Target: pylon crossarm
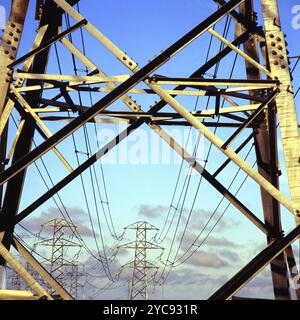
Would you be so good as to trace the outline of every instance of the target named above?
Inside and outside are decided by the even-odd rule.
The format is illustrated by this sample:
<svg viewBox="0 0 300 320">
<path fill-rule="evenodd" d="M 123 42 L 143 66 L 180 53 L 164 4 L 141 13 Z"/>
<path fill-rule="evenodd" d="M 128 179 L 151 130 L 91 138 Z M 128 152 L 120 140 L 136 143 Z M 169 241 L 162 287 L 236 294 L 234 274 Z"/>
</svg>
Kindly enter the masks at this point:
<svg viewBox="0 0 300 320">
<path fill-rule="evenodd" d="M 103 83 L 107 85 L 112 83 L 112 81 L 121 80 L 118 82 L 124 82 L 123 79 L 127 76 L 101 77 L 88 77 L 96 79 L 88 81 L 67 82 L 54 84 L 54 80 L 49 79 L 48 75 L 43 79 L 37 79 L 41 81 L 50 82 L 38 85 L 15 88 L 19 92 L 30 92 L 54 89 L 58 89 L 62 87 L 68 92 L 90 92 L 94 93 L 98 92 L 107 93 L 111 92 L 117 86 L 111 87 L 85 87 L 81 85 Z M 237 96 L 241 98 L 248 98 L 248 96 L 241 93 L 242 91 L 255 90 L 267 88 L 272 88 L 275 86 L 270 84 L 261 85 L 249 84 L 249 86 L 235 87 L 224 89 L 215 88 L 210 84 L 208 88 L 205 87 L 205 83 L 199 81 L 199 85 L 195 84 L 188 85 L 189 81 L 171 81 L 178 84 L 191 87 L 192 88 L 200 88 L 202 89 L 197 91 L 179 90 L 167 90 L 165 91 L 172 95 L 195 96 L 220 96 L 229 102 L 232 106 L 238 106 L 228 96 Z M 143 89 L 138 89 L 134 88 L 126 92 L 129 94 L 149 94 L 153 95 L 156 94 L 154 90 L 145 88 Z M 70 79 L 72 76 L 66 75 L 60 78 Z M 257 96 L 256 100 L 260 101 L 259 96 Z M 217 85 L 220 83 L 213 82 Z M 119 99 L 123 100 L 123 97 Z M 251 98 L 255 100 L 255 97 Z M 131 106 L 126 103 L 127 106 Z"/>
<path fill-rule="evenodd" d="M 99 75 L 106 77 L 106 75 L 81 52 L 70 42 L 64 38 L 61 42 L 92 72 L 96 70 L 99 71 Z M 219 61 L 223 58 L 227 56 L 231 51 L 230 47 L 226 47 L 218 53 L 197 70 L 189 78 L 202 77 L 203 74 L 212 67 Z M 126 99 L 125 104 L 134 111 L 139 111 L 140 107 L 129 97 L 125 94 L 122 98 Z M 248 32 L 244 32 L 233 41 L 233 44 L 238 45 L 242 43 L 249 37 Z M 155 104 L 155 108 L 153 110 L 156 112 L 163 108 L 167 104 L 162 100 Z M 55 100 L 42 99 L 40 100 L 46 105 L 56 105 L 52 103 L 62 103 Z M 187 86 L 179 85 L 172 91 L 181 91 L 186 89 Z M 224 95 L 222 96 L 229 101 L 232 105 L 237 106 L 233 101 Z M 112 87 L 117 87 L 112 83 L 106 83 L 105 85 Z M 213 87 L 209 87 L 209 91 L 212 91 Z M 248 99 L 250 97 L 246 95 L 245 99 Z M 258 101 L 261 102 L 260 98 Z"/>
<path fill-rule="evenodd" d="M 203 79 L 193 78 L 173 78 L 157 76 L 152 76 L 154 77 L 150 77 L 144 81 L 146 84 L 171 85 L 176 85 L 193 86 L 193 87 L 200 86 L 225 86 L 234 87 L 243 86 L 241 90 L 249 90 L 249 86 L 251 88 L 259 89 L 276 88 L 279 83 L 277 80 L 264 80 L 250 81 L 242 79 L 209 79 L 201 78 Z M 223 93 L 235 91 L 238 91 L 237 88 L 228 88 L 230 89 L 219 90 L 219 93 Z"/>
<path fill-rule="evenodd" d="M 280 254 L 290 245 L 299 238 L 300 232 L 300 224 L 288 234 L 281 239 L 273 242 L 267 248 L 262 251 L 250 262 L 225 284 L 208 299 L 211 300 L 228 300 L 234 295 L 252 279 L 256 275 L 268 265 L 273 260 Z"/>
<path fill-rule="evenodd" d="M 116 117 L 132 119 L 136 119 L 142 117 L 152 118 L 150 120 L 158 120 L 179 119 L 183 118 L 177 113 L 167 112 L 159 112 L 154 115 L 148 112 L 140 112 L 112 111 L 103 111 L 96 116 Z M 46 113 L 56 113 L 70 111 L 68 103 L 57 101 L 52 101 L 48 99 L 41 99 L 41 101 L 46 103 L 57 107 L 38 108 L 32 109 L 32 111 L 39 114 Z M 233 107 L 225 107 L 219 109 L 219 115 L 224 115 L 238 113 L 248 111 L 255 111 L 261 105 L 257 104 L 251 105 L 244 105 Z M 199 110 L 191 112 L 195 117 L 200 118 L 212 118 L 215 114 L 215 109 L 207 109 L 205 110 Z M 76 109 L 83 111 L 88 109 L 88 107 L 75 104 Z M 245 118 L 239 117 L 234 119 L 241 122 L 246 120 Z M 168 89 L 165 91 L 169 93 Z M 41 118 L 45 116 L 40 116 Z"/>
<path fill-rule="evenodd" d="M 92 84 L 103 83 L 118 82 L 122 83 L 129 79 L 131 75 L 119 75 L 110 77 L 94 76 L 81 76 L 71 75 L 49 74 L 36 74 L 30 73 L 14 72 L 13 77 L 16 78 L 28 79 L 35 80 L 39 80 L 43 82 L 52 81 L 67 81 L 67 84 L 64 83 L 64 85 L 73 86 L 85 84 Z"/>
</svg>

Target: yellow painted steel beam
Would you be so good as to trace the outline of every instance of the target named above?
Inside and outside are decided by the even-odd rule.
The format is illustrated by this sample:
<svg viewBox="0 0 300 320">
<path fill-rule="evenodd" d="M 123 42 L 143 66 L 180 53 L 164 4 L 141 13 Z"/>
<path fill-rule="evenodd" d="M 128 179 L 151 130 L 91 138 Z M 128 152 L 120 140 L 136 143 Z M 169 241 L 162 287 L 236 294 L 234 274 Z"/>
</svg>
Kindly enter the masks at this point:
<svg viewBox="0 0 300 320">
<path fill-rule="evenodd" d="M 181 80 L 161 80 L 157 79 L 153 80 L 150 79 L 148 80 L 143 81 L 148 84 L 168 85 L 172 85 L 197 86 L 195 85 L 202 86 L 243 86 L 242 91 L 249 90 L 249 86 L 250 88 L 259 89 L 274 88 L 278 85 L 277 84 L 263 83 L 255 83 L 257 84 L 250 83 L 248 84 L 244 82 L 238 82 L 238 80 L 234 83 L 225 80 L 221 82 L 220 81 L 216 82 L 210 81 L 205 82 L 205 80 L 202 80 L 198 82 L 197 81 Z M 248 89 L 244 88 L 248 86 Z M 236 88 L 234 91 L 238 91 Z M 227 91 L 230 92 L 232 91 Z"/>
<path fill-rule="evenodd" d="M 11 158 L 15 149 L 17 143 L 21 132 L 23 128 L 25 121 L 24 119 L 21 119 L 16 133 L 12 144 L 7 156 L 6 159 L 7 160 L 9 161 Z"/>
<path fill-rule="evenodd" d="M 208 32 L 214 36 L 216 38 L 222 42 L 227 46 L 229 47 L 238 54 L 246 60 L 255 67 L 264 73 L 271 78 L 272 78 L 272 73 L 244 52 L 235 46 L 229 41 L 223 37 L 213 29 L 209 29 Z"/>
<path fill-rule="evenodd" d="M 15 87 L 12 85 L 11 84 L 10 88 L 17 98 L 32 117 L 38 124 L 47 136 L 47 137 L 51 137 L 52 135 L 52 133 L 48 128 L 33 110 L 27 102 L 20 93 L 16 91 Z M 70 165 L 67 161 L 62 155 L 56 148 L 53 148 L 53 151 L 58 157 L 67 169 L 71 172 L 73 171 L 72 167 Z"/>
<path fill-rule="evenodd" d="M 40 298 L 36 296 L 34 296 L 32 292 L 27 290 L 0 290 L 0 300 L 37 300 Z"/>
<path fill-rule="evenodd" d="M 53 277 L 32 255 L 20 242 L 15 236 L 13 239 L 13 244 L 19 253 L 29 264 L 50 286 L 52 288 L 60 295 L 62 299 L 67 300 L 73 300 L 73 298 Z"/>
<path fill-rule="evenodd" d="M 45 289 L 30 275 L 22 265 L 5 247 L 1 242 L 0 245 L 0 253 L 1 255 L 13 269 L 25 282 L 30 288 L 40 296 L 38 297 L 45 297 L 49 300 L 53 300 L 53 299 Z"/>
<path fill-rule="evenodd" d="M 49 74 L 42 74 L 30 73 L 14 72 L 13 75 L 14 78 L 27 79 L 35 80 L 54 81 L 68 81 L 70 86 L 72 85 L 83 84 L 101 83 L 112 82 L 123 82 L 129 79 L 130 75 L 121 75 L 109 77 L 93 76 L 81 76 L 71 75 Z"/>
<path fill-rule="evenodd" d="M 10 99 L 8 99 L 2 114 L 0 118 L 0 137 L 1 135 L 12 111 L 14 106 L 14 102 Z M 48 26 L 46 25 L 39 29 L 35 39 L 32 47 L 31 50 L 33 50 L 40 45 Z M 30 58 L 25 62 L 22 70 L 24 71 L 28 71 L 29 70 L 33 60 Z M 24 82 L 24 78 L 23 80 L 19 79 L 18 78 L 15 84 L 16 87 L 21 87 Z"/>
<path fill-rule="evenodd" d="M 300 140 L 298 122 L 295 102 L 292 90 L 292 85 L 288 62 L 288 58 L 284 34 L 281 29 L 278 8 L 276 0 L 261 0 L 262 5 L 265 28 L 266 41 L 268 50 L 267 52 L 270 64 L 270 68 L 273 78 L 279 79 L 280 83 L 280 92 L 276 99 L 276 105 L 279 122 L 280 132 L 289 186 L 291 197 L 295 207 L 300 208 Z M 300 216 L 296 220 L 298 225 L 300 222 Z"/>
<path fill-rule="evenodd" d="M 61 41 L 63 45 L 81 61 L 89 70 L 93 72 L 93 71 L 97 70 L 98 75 L 102 77 L 107 78 L 107 75 L 100 69 L 88 58 L 78 49 L 75 45 L 65 38 L 64 37 Z M 136 102 L 127 95 L 125 95 L 121 97 L 121 99 L 124 103 L 126 105 L 134 111 L 140 111 L 140 106 L 136 104 Z M 105 85 L 108 89 L 112 89 L 116 88 L 116 84 L 113 82 L 109 82 L 105 83 Z"/>
<path fill-rule="evenodd" d="M 14 0 L 12 2 L 10 16 L 6 24 L 2 38 L 0 49 L 0 111 L 0 119 L 6 103 L 8 90 L 12 75 L 11 70 L 7 66 L 15 60 L 19 45 L 22 33 L 29 2 L 29 0 Z"/>
</svg>

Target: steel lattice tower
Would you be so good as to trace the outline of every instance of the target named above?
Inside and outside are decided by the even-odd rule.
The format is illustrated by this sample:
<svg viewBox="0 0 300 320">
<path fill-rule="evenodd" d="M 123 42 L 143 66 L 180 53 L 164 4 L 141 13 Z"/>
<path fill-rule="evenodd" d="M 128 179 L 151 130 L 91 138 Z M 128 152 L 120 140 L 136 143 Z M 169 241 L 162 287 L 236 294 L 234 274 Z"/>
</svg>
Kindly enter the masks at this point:
<svg viewBox="0 0 300 320">
<path fill-rule="evenodd" d="M 80 276 L 79 271 L 78 256 L 81 249 L 80 245 L 72 240 L 73 236 L 72 234 L 76 226 L 72 225 L 63 219 L 54 219 L 42 225 L 42 229 L 52 228 L 52 235 L 50 239 L 40 241 L 36 244 L 36 248 L 41 247 L 51 247 L 51 257 L 42 263 L 49 266 L 51 275 L 64 287 L 69 289 L 70 294 L 74 297 L 77 297 L 78 284 L 79 276 Z M 74 257 L 70 260 L 67 256 L 67 251 L 69 251 L 72 247 Z M 50 288 L 50 292 L 53 293 L 53 289 Z M 73 254 L 69 252 L 68 255 Z M 68 280 L 66 279 L 68 274 Z"/>
<path fill-rule="evenodd" d="M 0 285 L 5 277 L 6 263 L 11 265 L 39 297 L 52 298 L 20 264 L 10 250 L 13 245 L 25 260 L 65 299 L 73 299 L 66 290 L 32 256 L 14 235 L 15 226 L 21 222 L 89 168 L 142 125 L 146 126 L 154 132 L 216 191 L 221 195 L 267 239 L 268 245 L 208 299 L 230 299 L 265 267 L 270 265 L 275 299 L 290 300 L 292 290 L 288 282 L 299 275 L 292 246 L 300 237 L 300 141 L 299 128 L 285 36 L 281 26 L 277 0 L 259 0 L 261 25 L 257 21 L 252 0 L 211 0 L 218 5 L 218 9 L 147 63 L 141 67 L 110 39 L 75 9 L 78 0 L 49 0 L 37 1 L 36 18 L 39 22 L 32 50 L 21 57 L 17 56 L 27 12 L 29 0 L 12 0 L 10 16 L 4 31 L 0 48 L 0 269 Z M 77 130 L 90 123 L 125 123 L 129 125 L 76 168 L 72 168 L 65 155 L 56 148 Z M 157 70 L 206 32 L 223 45 L 222 49 L 207 60 L 188 77 L 157 75 Z M 68 173 L 24 209 L 20 210 L 21 198 L 24 192 L 27 168 L 48 152 L 53 152 Z M 164 130 L 164 126 L 190 126 L 201 133 L 205 138 L 225 160 L 214 173 L 204 166 Z M 130 73 L 120 76 L 109 76 L 70 40 L 66 37 L 80 28 L 92 36 L 108 50 Z M 252 181 L 260 192 L 262 208 L 261 216 L 252 210 L 228 189 L 221 177 L 229 164 L 233 164 Z M 51 49 L 58 41 L 90 72 L 85 76 L 47 74 L 47 67 Z M 152 244 L 146 241 L 147 224 L 131 247 L 136 249 L 136 262 L 139 267 L 135 277 L 141 285 L 140 290 L 132 293 L 132 297 L 142 292 L 141 296 L 146 298 L 147 277 L 146 252 Z M 231 54 L 242 59 L 244 71 L 242 78 L 232 79 L 207 78 L 207 74 L 214 66 L 221 64 Z M 90 83 L 100 85 L 95 89 L 105 95 L 90 106 L 77 105 L 73 100 L 72 92 L 90 91 L 85 85 Z M 208 110 L 193 110 L 176 96 L 208 96 L 215 102 Z M 280 138 L 288 180 L 288 196 L 279 189 L 280 168 L 278 150 Z M 235 22 L 235 35 L 230 38 L 219 34 L 214 27 L 227 16 Z M 159 101 L 143 110 L 132 98 L 133 94 L 155 94 Z M 240 153 L 250 141 L 254 144 L 257 164 L 254 168 Z M 21 116 L 12 143 L 8 138 L 10 119 L 13 110 Z M 284 213 L 292 215 L 297 225 L 286 234 L 280 218 Z M 105 110 L 118 100 L 128 106 L 128 112 Z M 67 124 L 53 133 L 47 128 L 48 121 L 66 121 Z M 54 264 L 63 260 L 63 254 L 53 250 L 53 266 L 62 282 L 62 269 L 55 269 Z M 219 127 L 234 130 L 224 137 L 209 129 Z M 62 18 L 64 13 L 76 22 L 73 26 L 65 28 Z M 48 99 L 43 95 L 45 88 L 60 91 L 58 95 Z M 236 147 L 232 145 L 247 131 L 250 136 Z M 33 146 L 34 133 L 39 133 L 43 140 L 39 145 Z M 227 122 L 201 121 L 208 117 L 212 119 L 226 118 Z M 295 293 L 300 300 L 300 288 L 295 288 Z M 167 105 L 173 112 L 161 112 Z M 68 112 L 73 112 L 73 117 L 65 117 Z M 229 106 L 222 106 L 223 98 Z M 46 117 L 45 112 L 55 116 Z M 51 246 L 56 246 L 52 238 Z"/>
<path fill-rule="evenodd" d="M 133 267 L 133 274 L 131 283 L 130 296 L 130 300 L 139 299 L 148 300 L 148 271 L 151 269 L 157 269 L 157 266 L 152 265 L 148 259 L 147 251 L 152 250 L 163 250 L 163 248 L 155 244 L 148 241 L 147 236 L 148 231 L 159 231 L 156 227 L 144 221 L 140 221 L 130 225 L 125 228 L 125 230 L 134 230 L 136 234 L 136 241 L 128 243 L 121 246 L 122 248 L 133 249 L 135 250 L 135 254 L 132 269 Z"/>
</svg>

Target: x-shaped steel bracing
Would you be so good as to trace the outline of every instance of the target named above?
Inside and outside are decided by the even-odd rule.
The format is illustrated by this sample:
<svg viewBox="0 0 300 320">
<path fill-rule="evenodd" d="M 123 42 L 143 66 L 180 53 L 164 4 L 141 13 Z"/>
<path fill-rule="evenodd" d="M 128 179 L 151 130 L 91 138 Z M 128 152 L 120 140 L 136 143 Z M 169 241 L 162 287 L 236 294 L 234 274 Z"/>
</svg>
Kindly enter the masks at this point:
<svg viewBox="0 0 300 320">
<path fill-rule="evenodd" d="M 6 170 L 0 174 L 0 181 L 1 185 L 8 181 L 48 151 L 55 148 L 59 143 L 87 122 L 92 120 L 116 100 L 121 99 L 136 115 L 136 119 L 124 130 L 76 169 L 69 168 L 71 172 L 63 179 L 42 196 L 17 215 L 14 223 L 18 223 L 98 160 L 140 126 L 145 123 L 159 135 L 165 142 L 198 172 L 243 214 L 263 232 L 268 235 L 273 230 L 259 219 L 231 193 L 191 155 L 151 118 L 159 117 L 156 113 L 168 104 L 184 119 L 201 133 L 217 148 L 271 195 L 294 215 L 299 216 L 299 208 L 285 196 L 229 147 L 230 142 L 248 125 L 252 123 L 253 119 L 279 94 L 278 84 L 265 81 L 264 86 L 272 89 L 268 97 L 253 109 L 254 111 L 230 139 L 225 142 L 220 139 L 207 128 L 198 118 L 175 99 L 175 95 L 194 83 L 189 83 L 188 80 L 174 80 L 168 83 L 179 84 L 173 91 L 162 89 L 161 84 L 167 83 L 168 79 L 157 79 L 148 77 L 163 64 L 194 40 L 207 31 L 225 43 L 227 47 L 192 75 L 191 80 L 197 77 L 201 78 L 204 73 L 208 70 L 218 61 L 232 51 L 236 52 L 257 68 L 271 77 L 271 73 L 238 48 L 236 46 L 246 40 L 245 34 L 231 43 L 210 28 L 228 14 L 236 16 L 234 9 L 240 5 L 245 0 L 232 0 L 225 4 L 217 11 L 164 51 L 142 68 L 106 37 L 64 0 L 52 0 L 79 23 L 85 21 L 81 25 L 122 62 L 133 74 L 132 76 L 108 77 L 64 36 L 56 38 L 89 69 L 91 74 L 98 73 L 95 77 L 89 76 L 84 79 L 61 76 L 61 80 L 73 81 L 79 85 L 86 81 L 90 83 L 100 81 L 107 83 L 108 94 L 60 130 L 53 135 L 45 129 L 48 139 Z M 243 277 L 238 279 L 238 285 L 231 290 L 226 287 L 226 294 L 215 296 L 219 298 L 229 298 L 267 264 L 299 237 L 299 226 L 292 231 L 292 232 L 277 243 L 272 244 L 261 253 L 264 263 L 262 263 L 258 255 L 247 267 L 251 269 L 251 275 L 245 279 L 245 270 L 240 271 Z M 126 94 L 134 91 L 133 87 L 143 81 L 148 86 L 150 90 L 162 99 L 147 111 L 150 116 L 150 121 L 146 118 L 138 115 L 144 111 Z M 22 82 L 18 88 L 11 86 L 11 91 L 35 120 L 43 127 L 43 123 L 34 109 L 27 105 L 20 93 L 22 89 Z M 247 87 L 249 90 L 259 88 L 257 83 Z M 68 90 L 76 89 L 73 83 L 69 83 Z M 9 101 L 6 107 L 11 110 L 13 102 Z M 57 154 L 64 163 L 63 155 Z M 34 89 L 40 90 L 44 89 L 44 84 L 39 88 Z M 202 81 L 202 86 L 210 86 Z M 227 92 L 218 92 L 223 96 Z M 122 83 L 117 86 L 115 82 Z M 53 88 L 56 84 L 50 84 Z"/>
</svg>

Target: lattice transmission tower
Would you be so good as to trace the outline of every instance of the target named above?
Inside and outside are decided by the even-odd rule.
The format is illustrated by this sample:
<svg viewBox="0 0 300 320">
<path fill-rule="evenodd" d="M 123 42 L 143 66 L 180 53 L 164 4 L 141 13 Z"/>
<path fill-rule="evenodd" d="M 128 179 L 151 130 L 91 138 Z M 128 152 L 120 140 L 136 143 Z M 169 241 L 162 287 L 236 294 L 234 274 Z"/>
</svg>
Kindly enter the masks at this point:
<svg viewBox="0 0 300 320">
<path fill-rule="evenodd" d="M 15 226 L 31 215 L 143 125 L 156 134 L 200 176 L 208 185 L 204 192 L 214 192 L 223 197 L 253 227 L 267 240 L 267 245 L 208 299 L 231 299 L 264 268 L 270 266 L 275 299 L 291 300 L 293 293 L 300 300 L 300 286 L 291 287 L 289 282 L 299 276 L 295 247 L 300 234 L 300 150 L 299 119 L 297 115 L 285 35 L 281 26 L 277 0 L 200 0 L 199 6 L 216 3 L 218 8 L 148 62 L 141 66 L 80 13 L 77 7 L 79 0 L 49 0 L 37 1 L 36 19 L 38 23 L 37 32 L 31 50 L 22 56 L 18 55 L 19 45 L 24 38 L 22 34 L 28 8 L 29 0 L 12 0 L 11 12 L 3 33 L 0 49 L 0 278 L 0 285 L 6 276 L 6 264 L 10 265 L 32 289 L 38 297 L 53 299 L 20 264 L 10 249 L 14 246 L 26 261 L 31 264 L 63 299 L 73 299 L 60 283 L 64 283 L 63 269 L 56 264 L 64 259 L 61 251 L 53 251 L 52 266 L 58 280 L 48 274 L 43 265 L 38 263 L 14 235 Z M 126 124 L 126 128 L 119 131 L 113 139 L 97 149 L 94 154 L 87 153 L 88 158 L 74 168 L 68 145 L 74 132 L 87 126 L 102 123 Z M 47 190 L 26 207 L 20 210 L 22 195 L 33 187 L 32 176 L 28 172 L 33 165 L 50 153 L 64 171 L 58 181 L 54 180 Z M 214 160 L 217 170 L 201 163 L 164 129 L 165 126 L 187 126 L 202 134 L 217 154 Z M 176 55 L 182 54 L 191 43 L 199 41 L 206 35 L 221 45 L 219 51 L 211 54 L 198 67 L 190 57 L 183 61 L 195 70 L 188 76 L 179 73 L 182 69 L 177 67 L 169 73 L 168 68 L 160 69 Z M 92 61 L 90 52 L 81 49 L 68 37 L 76 33 L 92 37 L 120 63 L 120 70 L 129 69 L 127 74 L 108 76 L 97 63 L 104 61 Z M 251 181 L 253 188 L 260 193 L 256 202 L 262 205 L 254 210 L 248 207 L 245 200 L 228 188 L 226 177 L 232 174 L 232 167 L 241 171 Z M 54 74 L 49 71 L 48 62 L 54 57 L 50 53 L 50 49 L 56 52 L 57 44 L 69 52 L 87 71 L 87 75 L 69 74 Z M 137 261 L 142 268 L 135 276 L 141 283 L 141 296 L 146 297 L 145 248 L 138 251 Z M 237 78 L 232 74 L 219 78 L 214 70 L 236 59 L 240 62 Z M 152 96 L 155 104 L 139 106 L 131 95 Z M 82 92 L 100 95 L 88 105 L 79 102 L 77 95 Z M 202 106 L 192 110 L 190 103 L 190 97 L 211 100 L 206 109 Z M 250 143 L 254 144 L 255 165 L 241 155 Z M 284 166 L 287 174 L 287 194 L 280 189 L 280 173 Z M 287 232 L 281 215 L 290 215 L 295 221 L 295 227 Z M 226 18 L 236 26 L 223 33 Z M 279 164 L 279 147 L 281 141 L 284 164 Z M 109 109 L 117 100 L 129 109 L 125 111 L 116 105 Z M 75 22 L 70 27 L 62 20 L 65 16 Z M 48 246 L 57 246 L 52 238 Z M 37 135 L 40 143 L 32 143 Z M 55 239 L 59 242 L 59 232 Z M 17 113 L 19 121 L 14 120 Z"/>
<path fill-rule="evenodd" d="M 154 268 L 157 272 L 158 267 L 149 261 L 149 251 L 156 250 L 164 251 L 162 250 L 164 249 L 160 246 L 147 240 L 149 235 L 149 231 L 153 231 L 157 232 L 159 229 L 147 222 L 143 221 L 139 221 L 130 225 L 125 228 L 125 230 L 135 230 L 136 240 L 119 246 L 122 248 L 129 249 L 133 249 L 135 253 L 134 255 L 134 259 L 132 264 L 133 272 L 131 283 L 129 298 L 131 300 L 140 299 L 144 300 L 148 300 L 149 294 L 148 281 L 149 283 L 149 271 Z M 160 251 L 160 256 L 162 253 Z M 153 277 L 150 278 L 153 280 Z"/>
<path fill-rule="evenodd" d="M 80 285 L 79 280 L 83 274 L 80 269 L 82 269 L 82 265 L 79 264 L 78 258 L 81 251 L 81 245 L 74 241 L 74 230 L 78 227 L 71 224 L 63 219 L 54 219 L 42 225 L 41 234 L 43 230 L 51 231 L 49 239 L 38 241 L 35 246 L 36 250 L 40 250 L 44 247 L 51 251 L 49 259 L 43 261 L 43 265 L 48 266 L 51 275 L 75 298 L 77 298 Z M 50 293 L 53 293 L 53 289 L 49 288 Z"/>
</svg>

